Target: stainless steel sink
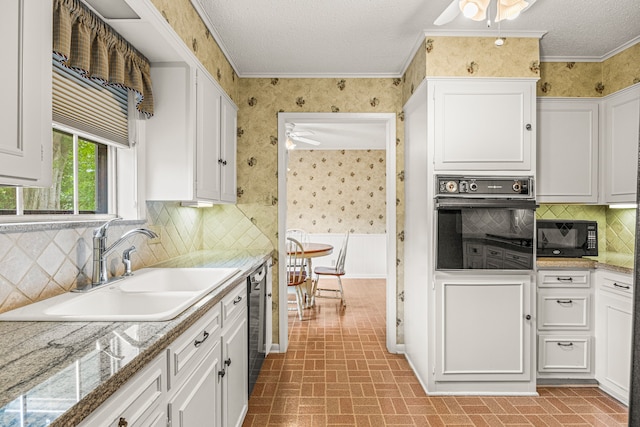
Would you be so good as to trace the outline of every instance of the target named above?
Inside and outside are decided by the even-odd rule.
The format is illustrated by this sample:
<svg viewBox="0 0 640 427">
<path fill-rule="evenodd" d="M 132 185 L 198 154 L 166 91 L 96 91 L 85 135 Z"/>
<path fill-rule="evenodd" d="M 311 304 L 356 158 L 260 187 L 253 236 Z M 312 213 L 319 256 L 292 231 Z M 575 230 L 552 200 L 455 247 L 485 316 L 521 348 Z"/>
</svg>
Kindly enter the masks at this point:
<svg viewBox="0 0 640 427">
<path fill-rule="evenodd" d="M 160 321 L 172 319 L 240 271 L 235 268 L 149 268 L 137 270 L 134 275 L 85 293 L 67 293 L 1 314 L 0 320 L 35 321 Z"/>
</svg>

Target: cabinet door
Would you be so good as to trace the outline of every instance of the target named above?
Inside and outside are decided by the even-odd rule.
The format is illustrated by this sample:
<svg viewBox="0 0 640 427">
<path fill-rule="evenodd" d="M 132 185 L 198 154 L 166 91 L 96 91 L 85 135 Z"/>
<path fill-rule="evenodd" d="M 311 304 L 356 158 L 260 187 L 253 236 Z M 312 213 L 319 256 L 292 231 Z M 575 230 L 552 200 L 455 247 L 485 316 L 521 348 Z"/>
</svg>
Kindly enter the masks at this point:
<svg viewBox="0 0 640 427">
<path fill-rule="evenodd" d="M 241 426 L 248 408 L 248 335 L 247 312 L 245 309 L 237 319 L 227 330 L 226 326 L 222 336 L 223 354 L 223 367 L 225 374 L 223 380 L 222 397 L 223 395 L 222 425 L 230 427 Z"/>
<path fill-rule="evenodd" d="M 222 158 L 220 148 L 221 138 L 220 134 L 221 126 L 221 94 L 209 74 L 198 70 L 197 85 L 197 100 L 196 163 L 196 198 L 216 201 L 220 199 L 221 172 L 224 159 Z"/>
<path fill-rule="evenodd" d="M 582 101 L 558 99 L 543 99 L 538 100 L 537 119 L 537 199 L 541 202 L 549 202 L 596 203 L 598 198 L 598 102 L 591 100 Z"/>
<path fill-rule="evenodd" d="M 224 379 L 221 374 L 220 349 L 220 341 L 218 341 L 184 385 L 175 395 L 168 404 L 169 424 L 174 427 L 213 426 L 221 426 L 221 392 L 220 384 Z"/>
<path fill-rule="evenodd" d="M 503 170 L 532 171 L 534 165 L 532 149 L 535 139 L 535 81 L 495 80 L 479 81 L 475 79 L 471 80 L 439 81 L 434 84 L 435 170 L 482 170 L 499 171 Z"/>
<path fill-rule="evenodd" d="M 601 288 L 602 283 L 598 283 L 596 322 L 596 376 L 601 388 L 621 401 L 627 404 L 629 396 L 631 371 L 633 310 L 632 305 L 632 299 L 630 295 L 617 294 Z"/>
<path fill-rule="evenodd" d="M 266 284 L 267 288 L 266 292 L 265 313 L 265 346 L 264 351 L 266 357 L 269 353 L 273 342 L 272 338 L 273 322 L 272 315 L 273 317 L 273 299 L 272 295 L 273 275 L 273 262 L 271 259 L 268 263 L 267 272 L 267 277 Z"/>
<path fill-rule="evenodd" d="M 436 280 L 436 381 L 527 381 L 531 379 L 532 323 L 531 316 L 531 283 L 529 277 L 513 276 L 459 279 L 455 278 L 446 279 L 440 278 Z"/>
<path fill-rule="evenodd" d="M 0 36 L 3 41 L 4 55 L 7 59 L 6 65 L 0 68 L 0 79 L 5 86 L 0 102 L 0 126 L 4 135 L 0 140 L 0 184 L 14 185 L 47 186 L 51 185 L 52 117 L 52 95 L 51 91 L 52 55 L 51 48 L 52 40 L 52 7 L 50 2 L 45 8 L 40 2 L 33 0 L 13 0 L 8 2 L 3 2 L 3 23 L 0 27 Z"/>
<path fill-rule="evenodd" d="M 222 160 L 221 175 L 221 189 L 220 200 L 226 202 L 235 203 L 237 196 L 236 180 L 237 170 L 236 158 L 237 144 L 237 111 L 235 106 L 226 97 L 222 96 L 221 99 L 221 151 L 220 156 Z"/>
<path fill-rule="evenodd" d="M 638 160 L 638 147 L 640 123 L 640 85 L 635 85 L 630 89 L 626 89 L 607 98 L 604 104 L 605 117 L 604 122 L 605 148 L 605 159 L 603 183 L 605 190 L 605 198 L 604 202 L 609 203 L 623 202 L 636 203 L 636 195 Z"/>
</svg>

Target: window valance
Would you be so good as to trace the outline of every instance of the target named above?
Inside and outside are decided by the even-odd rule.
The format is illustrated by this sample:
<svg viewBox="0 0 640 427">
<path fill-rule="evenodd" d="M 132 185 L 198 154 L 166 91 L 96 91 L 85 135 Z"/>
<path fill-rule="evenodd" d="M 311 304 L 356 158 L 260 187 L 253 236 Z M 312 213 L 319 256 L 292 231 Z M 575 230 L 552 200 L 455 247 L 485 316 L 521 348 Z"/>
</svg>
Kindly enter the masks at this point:
<svg viewBox="0 0 640 427">
<path fill-rule="evenodd" d="M 84 76 L 104 85 L 120 87 L 136 93 L 136 109 L 149 117 L 153 115 L 153 100 L 149 61 L 123 38 L 78 0 L 53 0 L 53 54 L 62 64 L 75 70 Z"/>
</svg>

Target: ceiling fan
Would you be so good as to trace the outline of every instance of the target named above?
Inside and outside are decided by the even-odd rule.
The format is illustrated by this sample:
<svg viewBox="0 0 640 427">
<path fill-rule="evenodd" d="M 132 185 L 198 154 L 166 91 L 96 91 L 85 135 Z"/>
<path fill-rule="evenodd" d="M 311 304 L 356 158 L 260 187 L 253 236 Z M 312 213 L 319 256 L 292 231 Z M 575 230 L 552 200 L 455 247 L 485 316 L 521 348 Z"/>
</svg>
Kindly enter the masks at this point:
<svg viewBox="0 0 640 427">
<path fill-rule="evenodd" d="M 481 21 L 488 18 L 488 10 L 491 0 L 453 0 L 434 22 L 434 24 L 439 26 L 449 23 L 461 13 L 468 18 L 477 21 Z M 505 19 L 515 19 L 522 12 L 526 10 L 534 4 L 537 0 L 496 0 L 496 10 L 495 23 Z"/>
<path fill-rule="evenodd" d="M 313 131 L 304 130 L 296 131 L 295 128 L 296 125 L 293 123 L 286 123 L 286 127 L 287 147 L 294 145 L 290 148 L 296 147 L 295 146 L 294 142 L 298 142 L 316 146 L 320 145 L 320 142 L 316 140 L 306 137 L 314 134 Z"/>
</svg>

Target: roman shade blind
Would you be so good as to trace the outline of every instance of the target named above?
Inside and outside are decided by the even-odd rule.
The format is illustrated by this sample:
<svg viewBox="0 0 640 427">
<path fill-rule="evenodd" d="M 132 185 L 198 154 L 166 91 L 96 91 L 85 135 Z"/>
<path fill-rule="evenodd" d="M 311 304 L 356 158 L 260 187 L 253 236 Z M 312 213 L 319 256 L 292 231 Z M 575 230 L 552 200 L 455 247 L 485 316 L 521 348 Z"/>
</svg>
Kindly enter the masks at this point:
<svg viewBox="0 0 640 427">
<path fill-rule="evenodd" d="M 78 0 L 53 0 L 53 56 L 64 66 L 72 69 L 85 78 L 100 85 L 123 89 L 135 94 L 137 110 L 149 117 L 153 115 L 153 100 L 149 61 L 123 38 Z"/>
<path fill-rule="evenodd" d="M 53 121 L 66 125 L 90 135 L 94 135 L 121 146 L 129 147 L 128 114 L 128 94 L 125 88 L 105 86 L 83 77 L 72 70 L 63 66 L 54 59 L 53 64 L 53 95 L 52 99 L 53 115 Z"/>
</svg>

